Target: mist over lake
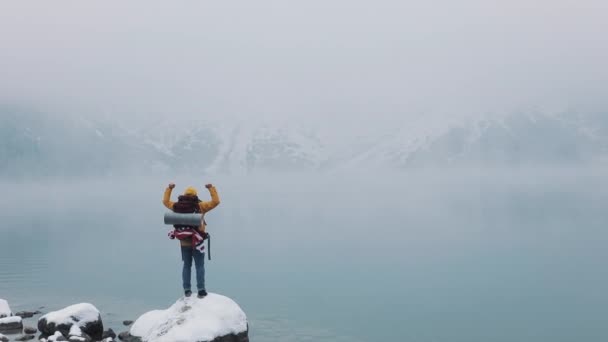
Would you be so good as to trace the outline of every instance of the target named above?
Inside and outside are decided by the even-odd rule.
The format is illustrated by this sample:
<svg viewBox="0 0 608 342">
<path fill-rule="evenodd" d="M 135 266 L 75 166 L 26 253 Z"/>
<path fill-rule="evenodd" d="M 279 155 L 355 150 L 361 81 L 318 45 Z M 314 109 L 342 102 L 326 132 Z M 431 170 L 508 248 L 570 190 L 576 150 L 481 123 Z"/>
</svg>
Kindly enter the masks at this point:
<svg viewBox="0 0 608 342">
<path fill-rule="evenodd" d="M 597 340 L 607 337 L 603 320 L 606 314 L 608 275 L 601 270 L 606 256 L 608 214 L 602 209 L 608 195 L 601 186 L 606 179 L 598 169 L 476 170 L 336 177 L 312 175 L 198 178 L 193 176 L 177 177 L 178 188 L 213 180 L 223 201 L 207 218 L 212 237 L 212 261 L 206 261 L 208 290 L 231 294 L 248 314 L 254 341 L 370 341 L 381 340 L 432 341 L 550 341 Z M 162 192 L 168 180 L 151 177 L 123 179 L 78 180 L 70 182 L 3 183 L 0 259 L 0 293 L 18 309 L 45 306 L 52 310 L 81 300 L 96 303 L 110 326 L 148 310 L 165 306 L 180 295 L 180 259 L 178 245 L 166 237 L 167 227 L 162 225 Z"/>
</svg>

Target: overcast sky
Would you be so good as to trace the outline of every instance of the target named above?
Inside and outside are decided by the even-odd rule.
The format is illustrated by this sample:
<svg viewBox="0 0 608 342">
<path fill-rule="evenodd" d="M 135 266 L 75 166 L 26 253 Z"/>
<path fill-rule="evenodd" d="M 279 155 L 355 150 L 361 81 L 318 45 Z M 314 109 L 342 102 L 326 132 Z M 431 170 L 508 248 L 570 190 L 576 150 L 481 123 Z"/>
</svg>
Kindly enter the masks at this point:
<svg viewBox="0 0 608 342">
<path fill-rule="evenodd" d="M 325 116 L 366 118 L 419 115 L 424 112 L 438 112 L 454 115 L 472 110 L 502 110 L 524 105 L 550 105 L 567 106 L 606 101 L 608 89 L 608 0 L 466 0 L 462 1 L 442 0 L 315 0 L 297 1 L 275 0 L 242 1 L 31 1 L 3 1 L 0 5 L 0 102 L 9 104 L 117 115 L 198 115 L 236 117 L 302 117 L 319 118 Z"/>
</svg>

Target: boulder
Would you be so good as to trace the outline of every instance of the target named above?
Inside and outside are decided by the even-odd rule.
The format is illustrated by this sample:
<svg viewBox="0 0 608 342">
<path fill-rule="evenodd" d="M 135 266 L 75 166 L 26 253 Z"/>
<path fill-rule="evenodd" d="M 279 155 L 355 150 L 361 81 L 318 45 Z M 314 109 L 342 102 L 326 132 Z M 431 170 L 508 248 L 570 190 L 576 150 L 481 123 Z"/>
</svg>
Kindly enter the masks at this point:
<svg viewBox="0 0 608 342">
<path fill-rule="evenodd" d="M 25 334 L 33 334 L 37 333 L 38 330 L 35 328 L 27 326 L 24 326 L 23 330 Z"/>
<path fill-rule="evenodd" d="M 85 333 L 95 340 L 101 340 L 103 332 L 103 325 L 99 311 L 92 304 L 82 303 L 66 307 L 58 311 L 50 312 L 43 316 L 38 321 L 38 328 L 44 335 L 49 336 L 53 335 L 58 332 L 65 336 L 69 336 L 70 330 L 75 324 L 81 332 Z"/>
<path fill-rule="evenodd" d="M 7 342 L 9 341 L 8 337 L 7 337 L 0 333 L 0 342 Z"/>
<path fill-rule="evenodd" d="M 23 335 L 18 338 L 15 339 L 15 341 L 27 341 L 35 339 L 35 335 L 29 334 L 27 335 Z"/>
<path fill-rule="evenodd" d="M 128 342 L 142 341 L 151 342 L 171 342 L 175 341 L 188 342 L 249 342 L 248 333 L 248 324 L 246 316 L 238 304 L 229 298 L 221 295 L 210 293 L 205 298 L 199 299 L 194 297 L 182 298 L 166 310 L 157 310 L 146 313 L 137 319 L 131 328 L 128 335 L 121 336 L 121 340 Z"/>
<path fill-rule="evenodd" d="M 129 331 L 124 331 L 126 332 L 121 332 L 118 336 L 119 340 L 126 342 L 142 342 L 141 338 L 137 337 L 131 335 Z"/>
<path fill-rule="evenodd" d="M 0 298 L 0 318 L 4 318 L 7 317 L 12 316 L 12 313 L 9 305 L 7 301 L 5 300 Z"/>
<path fill-rule="evenodd" d="M 19 316 L 23 318 L 29 318 L 34 317 L 32 316 L 42 313 L 39 311 L 22 311 L 15 313 L 15 316 Z"/>
<path fill-rule="evenodd" d="M 109 338 L 115 339 L 117 336 L 115 332 L 110 328 L 102 334 L 102 340 Z"/>
<path fill-rule="evenodd" d="M 0 333 L 4 332 L 7 333 L 18 333 L 22 331 L 23 327 L 22 318 L 18 316 L 12 316 L 10 317 L 1 318 L 0 321 Z"/>
<path fill-rule="evenodd" d="M 132 325 L 134 322 L 131 320 L 125 320 L 124 322 L 123 320 L 123 325 L 128 326 Z"/>
<path fill-rule="evenodd" d="M 121 341 L 128 341 L 130 337 L 132 337 L 128 331 L 124 331 L 118 334 L 118 339 Z"/>
</svg>

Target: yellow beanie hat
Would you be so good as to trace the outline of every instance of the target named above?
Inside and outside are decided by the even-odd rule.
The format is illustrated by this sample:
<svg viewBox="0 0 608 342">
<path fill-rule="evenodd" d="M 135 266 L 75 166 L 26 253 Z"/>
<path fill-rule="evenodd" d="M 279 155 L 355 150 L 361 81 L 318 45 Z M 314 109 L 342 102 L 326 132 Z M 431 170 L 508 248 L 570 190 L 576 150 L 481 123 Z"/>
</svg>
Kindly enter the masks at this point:
<svg viewBox="0 0 608 342">
<path fill-rule="evenodd" d="M 197 191 L 194 187 L 190 186 L 191 187 L 187 187 L 184 193 L 184 195 L 189 196 L 197 196 Z"/>
</svg>

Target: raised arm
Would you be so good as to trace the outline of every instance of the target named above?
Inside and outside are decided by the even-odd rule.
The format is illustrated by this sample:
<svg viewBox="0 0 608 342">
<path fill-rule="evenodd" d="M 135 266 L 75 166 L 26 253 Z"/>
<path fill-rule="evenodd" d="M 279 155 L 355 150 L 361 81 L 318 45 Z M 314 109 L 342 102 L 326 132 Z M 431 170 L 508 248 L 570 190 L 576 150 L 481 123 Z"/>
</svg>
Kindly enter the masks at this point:
<svg viewBox="0 0 608 342">
<path fill-rule="evenodd" d="M 205 187 L 208 189 L 211 196 L 211 201 L 204 201 L 200 202 L 200 208 L 203 213 L 205 213 L 213 209 L 220 204 L 220 200 L 218 195 L 217 190 L 213 185 L 209 184 L 208 183 Z"/>
<path fill-rule="evenodd" d="M 168 209 L 173 210 L 173 208 L 174 202 L 173 202 L 170 200 L 172 191 L 175 186 L 176 185 L 172 183 L 170 184 L 169 184 L 164 193 L 163 199 L 163 203 Z"/>
</svg>

